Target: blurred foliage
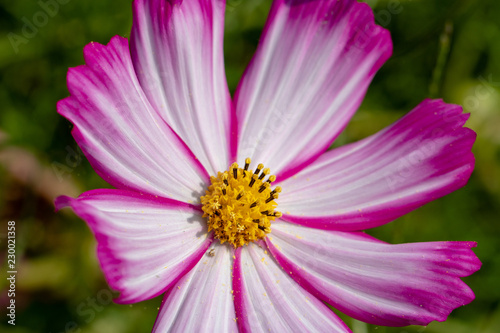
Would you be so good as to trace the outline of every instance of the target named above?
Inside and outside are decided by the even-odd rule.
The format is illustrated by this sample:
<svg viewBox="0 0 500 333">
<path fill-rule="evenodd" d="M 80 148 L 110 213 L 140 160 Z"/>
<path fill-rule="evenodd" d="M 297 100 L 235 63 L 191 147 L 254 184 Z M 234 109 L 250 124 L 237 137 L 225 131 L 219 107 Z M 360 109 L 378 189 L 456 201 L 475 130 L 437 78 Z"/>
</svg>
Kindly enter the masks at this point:
<svg viewBox="0 0 500 333">
<path fill-rule="evenodd" d="M 109 302 L 110 292 L 99 269 L 95 254 L 95 241 L 83 222 L 68 210 L 54 214 L 52 200 L 59 194 L 79 195 L 82 191 L 110 186 L 97 176 L 80 152 L 70 133 L 71 125 L 56 113 L 56 102 L 68 95 L 65 82 L 67 68 L 83 64 L 82 47 L 92 41 L 107 43 L 113 35 L 128 36 L 131 25 L 131 0 L 100 1 L 64 0 L 55 13 L 16 49 L 8 38 L 9 32 L 21 36 L 26 20 L 31 21 L 42 9 L 38 1 L 16 1 L 0 0 L 0 7 L 0 189 L 1 242 L 3 248 L 7 220 L 17 220 L 18 279 L 17 284 L 17 325 L 12 327 L 2 322 L 0 330 L 7 332 L 112 332 L 140 332 L 151 330 L 161 298 L 133 305 L 119 305 Z M 426 327 L 388 328 L 368 325 L 343 317 L 356 333 L 373 332 L 443 332 L 500 332 L 500 241 L 500 148 L 500 2 L 493 0 L 398 0 L 398 10 L 392 10 L 394 1 L 367 1 L 374 9 L 378 23 L 391 31 L 395 53 L 376 76 L 361 108 L 335 145 L 358 140 L 377 131 L 406 113 L 426 97 L 440 97 L 451 103 L 461 104 L 471 115 L 468 125 L 479 134 L 474 148 L 477 164 L 469 184 L 465 188 L 425 206 L 392 223 L 370 231 L 375 236 L 392 243 L 443 240 L 473 240 L 479 243 L 476 252 L 484 264 L 480 272 L 464 279 L 476 293 L 477 299 L 469 305 L 455 310 L 445 323 L 435 322 Z M 228 0 L 226 19 L 225 60 L 229 86 L 233 92 L 256 47 L 270 4 L 270 0 Z M 6 280 L 1 279 L 0 313 L 4 319 L 7 299 L 5 294 Z"/>
</svg>

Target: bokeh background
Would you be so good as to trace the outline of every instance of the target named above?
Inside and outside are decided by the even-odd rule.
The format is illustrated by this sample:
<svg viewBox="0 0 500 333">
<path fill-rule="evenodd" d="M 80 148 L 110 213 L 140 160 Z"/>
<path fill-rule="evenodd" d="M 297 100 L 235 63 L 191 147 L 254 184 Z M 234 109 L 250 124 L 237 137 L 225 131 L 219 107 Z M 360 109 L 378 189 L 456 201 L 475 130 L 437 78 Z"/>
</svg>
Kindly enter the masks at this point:
<svg viewBox="0 0 500 333">
<path fill-rule="evenodd" d="M 86 190 L 109 187 L 92 169 L 70 135 L 71 124 L 56 113 L 56 102 L 68 95 L 65 83 L 66 69 L 83 63 L 82 48 L 91 41 L 106 43 L 115 35 L 129 36 L 131 24 L 131 0 L 59 0 L 60 6 L 36 31 L 23 35 L 23 26 L 45 9 L 38 1 L 18 1 L 0 0 L 0 236 L 1 248 L 0 311 L 2 332 L 148 332 L 152 326 L 162 297 L 133 305 L 116 305 L 109 300 L 112 294 L 104 280 L 95 256 L 95 241 L 84 223 L 68 209 L 54 214 L 53 199 L 60 194 L 76 196 Z M 432 322 L 428 327 L 387 328 L 368 325 L 343 317 L 356 333 L 373 332 L 486 332 L 500 332 L 500 60 L 500 2 L 496 0 L 373 0 L 368 2 L 374 9 L 378 23 L 391 31 L 394 44 L 394 55 L 378 73 L 360 110 L 334 145 L 339 145 L 358 140 L 377 131 L 402 116 L 426 97 L 442 97 L 445 101 L 463 105 L 465 112 L 472 113 L 468 125 L 479 134 L 473 150 L 477 159 L 475 171 L 466 187 L 427 205 L 387 225 L 370 231 L 372 235 L 393 243 L 445 240 L 473 240 L 479 243 L 476 252 L 484 264 L 480 272 L 464 279 L 476 293 L 477 299 L 467 306 L 455 310 L 445 323 Z M 226 72 L 232 93 L 255 49 L 270 6 L 270 0 L 228 0 L 226 19 L 225 42 Z M 15 328 L 6 324 L 5 238 L 9 219 L 17 222 L 17 315 Z M 8 33 L 24 38 L 20 43 L 11 43 Z"/>
</svg>

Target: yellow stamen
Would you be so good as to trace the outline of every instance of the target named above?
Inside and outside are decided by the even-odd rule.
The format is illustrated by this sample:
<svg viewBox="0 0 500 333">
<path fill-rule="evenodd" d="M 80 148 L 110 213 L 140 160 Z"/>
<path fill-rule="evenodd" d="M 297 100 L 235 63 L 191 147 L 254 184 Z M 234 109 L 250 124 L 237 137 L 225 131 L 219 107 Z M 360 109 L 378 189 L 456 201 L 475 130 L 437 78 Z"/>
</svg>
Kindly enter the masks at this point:
<svg viewBox="0 0 500 333">
<path fill-rule="evenodd" d="M 267 175 L 270 173 L 270 169 L 269 168 L 265 168 L 262 173 L 259 177 L 259 180 L 261 180 Z"/>
<path fill-rule="evenodd" d="M 210 177 L 211 183 L 205 195 L 201 197 L 202 209 L 208 222 L 208 231 L 214 231 L 215 237 L 222 243 L 227 242 L 236 248 L 247 244 L 253 241 L 265 238 L 267 234 L 271 232 L 271 222 L 282 216 L 281 212 L 274 211 L 277 206 L 275 201 L 281 191 L 281 186 L 271 190 L 271 183 L 276 180 L 276 176 L 270 175 L 267 180 L 263 179 L 270 174 L 270 168 L 264 168 L 264 164 L 259 164 L 254 172 L 249 171 L 251 160 L 247 157 L 244 168 L 239 168 L 235 162 L 231 165 L 228 171 L 218 172 L 217 177 Z"/>
</svg>

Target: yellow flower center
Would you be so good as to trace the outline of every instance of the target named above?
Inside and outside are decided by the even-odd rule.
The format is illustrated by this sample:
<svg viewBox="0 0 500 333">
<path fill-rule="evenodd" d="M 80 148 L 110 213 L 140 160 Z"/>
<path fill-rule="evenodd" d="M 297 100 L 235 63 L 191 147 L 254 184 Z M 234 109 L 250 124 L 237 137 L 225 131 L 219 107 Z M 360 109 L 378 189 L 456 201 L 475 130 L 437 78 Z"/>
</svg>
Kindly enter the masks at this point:
<svg viewBox="0 0 500 333">
<path fill-rule="evenodd" d="M 232 164 L 228 171 L 218 172 L 217 177 L 211 176 L 211 184 L 206 192 L 206 195 L 201 197 L 203 216 L 208 218 L 208 231 L 214 231 L 215 237 L 222 243 L 228 242 L 236 248 L 248 244 L 249 242 L 265 238 L 266 234 L 270 232 L 271 222 L 283 215 L 275 210 L 278 205 L 275 201 L 282 189 L 278 186 L 271 191 L 271 183 L 276 180 L 276 176 L 270 175 L 267 180 L 263 179 L 270 174 L 270 169 L 259 164 L 253 173 L 248 170 L 251 160 L 247 158 L 243 169 L 238 167 L 236 163 Z"/>
</svg>

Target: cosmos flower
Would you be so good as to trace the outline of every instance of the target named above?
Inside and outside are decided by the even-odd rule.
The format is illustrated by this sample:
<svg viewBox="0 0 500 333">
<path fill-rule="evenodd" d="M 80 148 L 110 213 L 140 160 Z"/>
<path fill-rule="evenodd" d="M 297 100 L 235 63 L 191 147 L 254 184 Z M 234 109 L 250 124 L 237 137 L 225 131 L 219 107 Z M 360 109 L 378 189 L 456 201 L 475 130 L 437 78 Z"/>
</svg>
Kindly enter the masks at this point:
<svg viewBox="0 0 500 333">
<path fill-rule="evenodd" d="M 67 80 L 70 96 L 58 103 L 58 112 L 74 124 L 73 136 L 98 174 L 117 189 L 92 190 L 75 199 L 63 196 L 56 199 L 56 209 L 69 206 L 87 223 L 97 239 L 99 261 L 110 287 L 121 293 L 115 302 L 127 304 L 143 301 L 165 293 L 153 331 L 208 332 L 308 331 L 325 332 L 345 332 L 350 330 L 325 303 L 363 322 L 386 326 L 425 325 L 434 320 L 444 321 L 453 309 L 473 301 L 474 293 L 460 278 L 479 270 L 480 262 L 472 251 L 475 242 L 435 242 L 391 245 L 366 235 L 362 230 L 380 226 L 465 185 L 474 167 L 471 149 L 476 133 L 463 126 L 468 117 L 459 106 L 427 99 L 397 122 L 362 141 L 326 151 L 358 108 L 373 76 L 393 51 L 389 33 L 374 23 L 373 13 L 367 5 L 353 0 L 275 0 L 256 52 L 232 99 L 225 79 L 223 53 L 224 0 L 134 0 L 133 25 L 130 40 L 116 36 L 106 45 L 91 43 L 84 48 L 85 65 L 70 69 Z"/>
</svg>

